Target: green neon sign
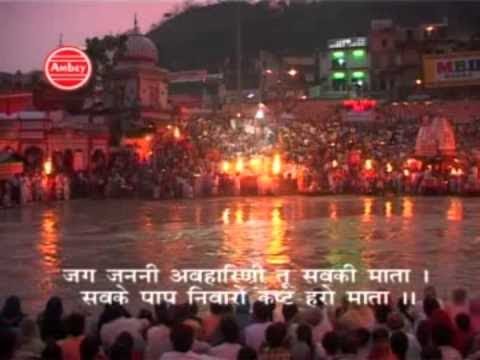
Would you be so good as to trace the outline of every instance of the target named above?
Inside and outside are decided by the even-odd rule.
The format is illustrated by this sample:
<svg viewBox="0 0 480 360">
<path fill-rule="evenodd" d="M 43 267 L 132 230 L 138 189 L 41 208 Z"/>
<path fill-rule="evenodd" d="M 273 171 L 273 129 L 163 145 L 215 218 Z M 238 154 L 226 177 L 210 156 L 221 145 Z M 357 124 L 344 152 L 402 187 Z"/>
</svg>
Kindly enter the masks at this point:
<svg viewBox="0 0 480 360">
<path fill-rule="evenodd" d="M 354 50 L 352 54 L 353 54 L 353 57 L 357 58 L 361 58 L 365 56 L 365 51 L 362 49 L 356 49 L 358 50 Z"/>
<path fill-rule="evenodd" d="M 334 51 L 332 55 L 334 59 L 344 58 L 345 56 L 345 55 L 344 51 Z"/>
<path fill-rule="evenodd" d="M 342 79 L 346 78 L 345 77 L 345 73 L 343 72 L 336 72 L 334 73 L 333 74 L 333 79 L 337 80 Z"/>
<path fill-rule="evenodd" d="M 352 78 L 356 79 L 360 79 L 365 77 L 365 73 L 362 71 L 356 71 L 352 73 Z"/>
</svg>

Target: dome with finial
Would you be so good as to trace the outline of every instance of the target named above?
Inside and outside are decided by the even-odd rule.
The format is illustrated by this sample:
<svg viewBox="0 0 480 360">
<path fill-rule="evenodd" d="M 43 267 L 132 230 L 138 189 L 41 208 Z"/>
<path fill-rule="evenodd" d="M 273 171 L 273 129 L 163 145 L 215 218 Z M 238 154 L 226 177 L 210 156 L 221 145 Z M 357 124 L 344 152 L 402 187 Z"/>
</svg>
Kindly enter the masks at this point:
<svg viewBox="0 0 480 360">
<path fill-rule="evenodd" d="M 136 13 L 134 19 L 134 29 L 127 34 L 126 47 L 125 52 L 122 57 L 122 60 L 126 61 L 143 62 L 150 62 L 156 64 L 158 61 L 158 53 L 155 43 L 146 36 L 140 33 L 137 21 Z"/>
</svg>

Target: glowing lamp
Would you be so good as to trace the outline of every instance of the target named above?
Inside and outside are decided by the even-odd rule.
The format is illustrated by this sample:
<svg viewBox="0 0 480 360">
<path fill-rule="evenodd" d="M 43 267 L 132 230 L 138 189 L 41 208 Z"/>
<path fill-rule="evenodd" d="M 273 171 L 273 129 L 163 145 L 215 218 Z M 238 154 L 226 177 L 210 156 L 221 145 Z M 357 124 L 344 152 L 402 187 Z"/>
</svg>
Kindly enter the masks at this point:
<svg viewBox="0 0 480 360">
<path fill-rule="evenodd" d="M 265 116 L 264 111 L 262 108 L 259 108 L 256 113 L 255 116 L 256 119 L 264 119 Z"/>
<path fill-rule="evenodd" d="M 259 158 L 253 157 L 255 158 L 250 159 L 249 163 L 250 167 L 250 168 L 256 172 L 260 169 L 261 162 Z"/>
<path fill-rule="evenodd" d="M 275 154 L 273 160 L 272 168 L 272 172 L 275 176 L 276 175 L 280 174 L 281 170 L 281 159 L 279 154 Z"/>
<path fill-rule="evenodd" d="M 228 173 L 230 169 L 230 163 L 227 161 L 223 161 L 222 166 L 222 170 L 224 173 Z"/>
<path fill-rule="evenodd" d="M 372 170 L 373 168 L 373 161 L 371 159 L 367 159 L 365 162 L 365 169 L 368 170 Z"/>
<path fill-rule="evenodd" d="M 144 137 L 145 141 L 150 142 L 152 139 L 153 138 L 152 135 L 147 135 Z"/>
<path fill-rule="evenodd" d="M 52 173 L 53 169 L 53 164 L 51 160 L 49 158 L 48 160 L 44 162 L 43 167 L 44 172 L 46 175 L 50 175 Z"/>
<path fill-rule="evenodd" d="M 238 173 L 242 173 L 244 169 L 244 163 L 242 158 L 238 158 L 235 165 L 235 171 Z"/>
<path fill-rule="evenodd" d="M 389 163 L 387 163 L 386 168 L 387 173 L 391 173 L 393 170 L 393 168 L 391 164 Z"/>
<path fill-rule="evenodd" d="M 181 136 L 181 135 L 180 131 L 178 127 L 175 127 L 173 133 L 174 138 L 178 140 Z"/>
<path fill-rule="evenodd" d="M 337 160 L 333 160 L 332 163 L 332 168 L 337 168 L 338 164 Z"/>
<path fill-rule="evenodd" d="M 409 177 L 410 175 L 410 171 L 408 169 L 404 169 L 403 173 L 405 177 Z"/>
<path fill-rule="evenodd" d="M 298 72 L 298 71 L 292 68 L 292 70 L 291 68 L 288 72 L 288 76 L 289 75 L 292 77 L 296 76 Z"/>
</svg>

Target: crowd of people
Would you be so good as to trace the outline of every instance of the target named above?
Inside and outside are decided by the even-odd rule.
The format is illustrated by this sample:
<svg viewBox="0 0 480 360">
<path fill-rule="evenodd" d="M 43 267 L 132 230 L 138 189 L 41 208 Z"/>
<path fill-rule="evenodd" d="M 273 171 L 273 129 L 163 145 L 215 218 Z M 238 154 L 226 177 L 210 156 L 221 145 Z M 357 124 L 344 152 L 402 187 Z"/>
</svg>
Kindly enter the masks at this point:
<svg viewBox="0 0 480 360">
<path fill-rule="evenodd" d="M 142 155 L 133 147 L 126 147 L 106 156 L 99 156 L 88 171 L 75 171 L 61 166 L 46 176 L 41 166 L 0 182 L 0 206 L 6 207 L 36 201 L 85 197 L 119 197 L 138 196 L 156 199 L 185 198 L 222 195 L 278 193 L 279 186 L 274 190 L 260 191 L 263 174 L 273 177 L 277 183 L 288 183 L 289 192 L 313 193 L 398 194 L 441 194 L 474 195 L 480 193 L 477 146 L 480 129 L 480 121 L 452 122 L 456 141 L 455 156 L 442 155 L 419 159 L 415 154 L 417 134 L 426 118 L 431 120 L 438 116 L 435 106 L 390 104 L 378 107 L 375 122 L 346 122 L 338 105 L 323 105 L 317 110 L 309 101 L 284 107 L 273 105 L 262 108 L 261 116 L 237 113 L 229 114 L 225 113 L 179 120 L 175 126 L 169 126 L 161 136 L 157 134 L 151 142 L 151 152 Z M 273 154 L 281 154 L 283 166 L 277 174 L 249 172 L 248 165 L 240 171 L 234 164 L 241 157 L 247 165 L 249 159 L 265 156 L 272 158 Z M 257 188 L 252 190 L 251 179 L 248 186 L 242 181 L 250 175 L 257 176 Z M 230 161 L 230 169 L 222 168 L 222 163 Z"/>
<path fill-rule="evenodd" d="M 13 296 L 6 299 L 0 314 L 0 360 L 160 360 L 185 359 L 232 359 L 251 360 L 255 359 L 298 360 L 443 360 L 480 359 L 480 298 L 470 297 L 465 289 L 459 288 L 452 291 L 451 299 L 439 299 L 433 286 L 427 286 L 422 300 L 414 304 L 405 303 L 403 298 L 383 304 L 360 305 L 344 301 L 336 307 L 327 306 L 320 301 L 305 309 L 294 303 L 282 304 L 256 301 L 252 304 L 232 305 L 210 304 L 208 311 L 200 312 L 196 304 L 157 304 L 152 309 L 140 308 L 136 316 L 131 315 L 127 309 L 117 303 L 107 304 L 98 317 L 77 311 L 66 313 L 61 298 L 51 297 L 37 318 L 24 314 L 19 297 Z"/>
</svg>

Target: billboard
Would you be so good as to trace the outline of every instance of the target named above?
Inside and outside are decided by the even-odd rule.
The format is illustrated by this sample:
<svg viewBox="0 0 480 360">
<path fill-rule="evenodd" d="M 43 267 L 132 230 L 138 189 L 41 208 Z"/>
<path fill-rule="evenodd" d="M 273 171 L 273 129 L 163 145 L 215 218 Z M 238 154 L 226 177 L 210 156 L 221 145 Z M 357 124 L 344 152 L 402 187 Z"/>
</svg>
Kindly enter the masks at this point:
<svg viewBox="0 0 480 360">
<path fill-rule="evenodd" d="M 447 54 L 424 55 L 423 60 L 424 83 L 426 87 L 442 87 L 461 86 L 480 85 L 480 50 L 473 52 L 462 52 Z"/>
</svg>

